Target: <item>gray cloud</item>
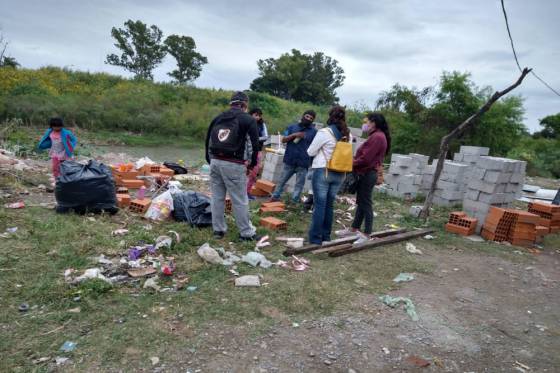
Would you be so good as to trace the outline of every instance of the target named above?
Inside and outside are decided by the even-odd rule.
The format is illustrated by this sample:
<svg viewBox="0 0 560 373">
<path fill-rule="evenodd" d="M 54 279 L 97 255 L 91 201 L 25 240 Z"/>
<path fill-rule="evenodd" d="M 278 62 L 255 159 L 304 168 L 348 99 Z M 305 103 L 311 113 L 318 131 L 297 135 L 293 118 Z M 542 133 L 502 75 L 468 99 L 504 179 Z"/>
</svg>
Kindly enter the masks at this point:
<svg viewBox="0 0 560 373">
<path fill-rule="evenodd" d="M 209 62 L 196 82 L 198 86 L 231 89 L 245 89 L 258 74 L 256 63 L 258 59 L 277 56 L 294 48 L 307 53 L 321 51 L 337 59 L 345 71 L 346 82 L 338 91 L 343 103 L 373 105 L 381 91 L 389 89 L 395 83 L 418 87 L 433 86 L 443 71 L 468 71 L 477 85 L 502 89 L 517 78 L 518 73 L 511 52 L 501 12 L 499 1 L 475 0 L 468 2 L 445 2 L 418 0 L 352 0 L 268 1 L 244 0 L 233 2 L 224 0 L 202 1 L 165 0 L 157 2 L 141 0 L 75 2 L 68 0 L 2 0 L 0 26 L 10 42 L 9 53 L 18 59 L 24 67 L 34 68 L 46 65 L 66 66 L 81 70 L 102 71 L 130 76 L 121 69 L 104 64 L 105 56 L 115 51 L 110 34 L 111 26 L 120 27 L 128 18 L 158 25 L 166 35 L 173 33 L 188 35 L 194 38 L 201 53 L 208 57 Z M 532 67 L 553 86 L 560 90 L 558 63 L 560 57 L 560 26 L 555 19 L 560 12 L 560 2 L 552 0 L 537 2 L 507 0 L 507 5 L 513 35 L 522 64 Z M 526 124 L 531 130 L 538 129 L 538 118 L 560 111 L 560 100 L 531 76 L 515 93 L 525 98 Z M 173 60 L 167 59 L 155 71 L 156 80 L 168 80 L 166 73 L 173 68 Z"/>
</svg>

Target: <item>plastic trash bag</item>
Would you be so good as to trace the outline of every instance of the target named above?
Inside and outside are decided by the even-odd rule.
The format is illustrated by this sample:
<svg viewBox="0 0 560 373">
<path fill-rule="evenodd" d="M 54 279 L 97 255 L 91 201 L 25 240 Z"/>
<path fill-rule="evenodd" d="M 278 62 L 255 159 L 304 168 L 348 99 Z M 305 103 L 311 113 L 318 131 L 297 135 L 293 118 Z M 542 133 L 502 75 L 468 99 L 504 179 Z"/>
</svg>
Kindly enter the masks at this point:
<svg viewBox="0 0 560 373">
<path fill-rule="evenodd" d="M 171 191 L 167 191 L 152 200 L 152 202 L 145 215 L 145 218 L 157 221 L 161 221 L 165 220 L 169 218 L 174 208 L 174 203 Z"/>
<path fill-rule="evenodd" d="M 254 252 L 249 252 L 241 258 L 242 261 L 254 267 L 260 266 L 261 267 L 266 269 L 272 266 L 272 264 L 263 254 L 256 252 L 252 251 Z"/>
<path fill-rule="evenodd" d="M 172 170 L 173 170 L 176 175 L 181 174 L 187 174 L 188 172 L 187 168 L 184 167 L 177 163 L 169 162 L 164 162 L 163 165 L 168 168 Z"/>
<path fill-rule="evenodd" d="M 192 191 L 183 192 L 172 194 L 174 207 L 173 216 L 177 221 L 182 221 L 187 222 L 193 226 L 200 227 L 210 226 L 212 224 L 211 201 L 209 197 L 204 194 Z"/>
<path fill-rule="evenodd" d="M 398 307 L 399 303 L 404 303 L 404 308 L 407 313 L 413 321 L 418 321 L 419 318 L 416 312 L 415 306 L 410 298 L 402 297 L 393 297 L 389 295 L 385 295 L 378 298 L 386 305 L 392 308 Z"/>
<path fill-rule="evenodd" d="M 110 169 L 106 166 L 94 160 L 91 160 L 85 165 L 72 161 L 66 161 L 60 164 L 61 175 L 58 177 L 55 189 L 55 196 L 57 203 L 57 212 L 62 213 L 68 212 L 72 210 L 78 213 L 82 213 L 91 212 L 95 213 L 108 212 L 113 214 L 118 211 L 115 186 Z"/>
<path fill-rule="evenodd" d="M 220 265 L 224 264 L 224 260 L 221 257 L 218 252 L 207 243 L 205 243 L 197 249 L 197 254 L 204 260 L 210 263 L 215 264 L 220 264 Z"/>
<path fill-rule="evenodd" d="M 135 169 L 139 170 L 144 166 L 148 164 L 152 164 L 156 163 L 149 158 L 147 157 L 143 157 L 141 158 L 135 162 Z"/>
</svg>

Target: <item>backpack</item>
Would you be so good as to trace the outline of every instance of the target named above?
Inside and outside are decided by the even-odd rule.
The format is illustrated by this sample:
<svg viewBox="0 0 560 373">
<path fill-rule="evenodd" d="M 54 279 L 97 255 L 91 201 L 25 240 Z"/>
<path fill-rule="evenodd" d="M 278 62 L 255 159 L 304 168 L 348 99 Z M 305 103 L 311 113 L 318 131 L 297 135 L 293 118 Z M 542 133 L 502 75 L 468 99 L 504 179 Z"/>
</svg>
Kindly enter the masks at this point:
<svg viewBox="0 0 560 373">
<path fill-rule="evenodd" d="M 242 157 L 245 149 L 245 139 L 240 132 L 240 124 L 238 118 L 238 114 L 230 111 L 222 114 L 214 125 L 210 135 L 209 148 L 210 152 L 214 155 L 238 158 Z"/>
<path fill-rule="evenodd" d="M 332 135 L 336 142 L 335 148 L 330 159 L 327 163 L 326 167 L 328 171 L 329 170 L 339 172 L 351 172 L 353 165 L 353 157 L 352 144 L 349 142 L 337 141 L 336 137 L 331 129 L 327 127 L 327 131 Z"/>
</svg>

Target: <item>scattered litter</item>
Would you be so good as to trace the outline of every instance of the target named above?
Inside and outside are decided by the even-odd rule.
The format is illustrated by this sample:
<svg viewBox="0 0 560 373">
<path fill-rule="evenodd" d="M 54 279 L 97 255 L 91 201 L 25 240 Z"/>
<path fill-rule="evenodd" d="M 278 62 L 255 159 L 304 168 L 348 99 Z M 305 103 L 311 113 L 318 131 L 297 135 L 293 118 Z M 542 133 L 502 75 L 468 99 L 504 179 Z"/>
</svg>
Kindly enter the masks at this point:
<svg viewBox="0 0 560 373">
<path fill-rule="evenodd" d="M 102 269 L 98 268 L 90 268 L 85 271 L 81 276 L 75 278 L 74 283 L 79 283 L 89 279 L 98 279 L 111 283 L 111 281 L 105 277 L 102 273 Z"/>
<path fill-rule="evenodd" d="M 190 278 L 184 275 L 178 275 L 177 278 L 174 279 L 174 289 L 177 291 L 181 290 L 185 287 L 184 286 L 189 282 Z"/>
<path fill-rule="evenodd" d="M 160 291 L 161 287 L 157 284 L 157 275 L 156 277 L 150 278 L 145 281 L 143 287 L 145 289 L 153 289 L 156 291 Z"/>
<path fill-rule="evenodd" d="M 63 345 L 60 348 L 61 351 L 66 352 L 70 352 L 74 351 L 78 343 L 70 341 L 65 341 Z"/>
<path fill-rule="evenodd" d="M 6 231 L 6 233 L 13 234 L 17 232 L 18 228 L 19 227 L 10 227 L 12 228 L 7 228 Z"/>
<path fill-rule="evenodd" d="M 29 309 L 30 308 L 28 303 L 24 303 L 20 304 L 18 308 L 19 312 L 22 312 L 23 313 L 28 311 Z"/>
<path fill-rule="evenodd" d="M 423 209 L 423 206 L 418 205 L 414 205 L 410 207 L 409 212 L 410 215 L 417 218 L 419 217 Z"/>
<path fill-rule="evenodd" d="M 185 289 L 189 292 L 191 292 L 191 293 L 196 291 L 197 290 L 197 286 L 189 286 Z"/>
<path fill-rule="evenodd" d="M 272 264 L 263 254 L 256 252 L 252 251 L 254 252 L 249 252 L 241 258 L 242 261 L 254 267 L 261 266 L 259 267 L 266 268 L 264 269 L 269 268 Z"/>
<path fill-rule="evenodd" d="M 297 328 L 301 325 L 299 323 L 295 322 L 293 322 L 292 325 L 293 328 Z"/>
<path fill-rule="evenodd" d="M 412 274 L 408 273 L 401 273 L 393 279 L 393 282 L 399 283 L 402 282 L 406 282 L 414 280 L 415 277 Z"/>
<path fill-rule="evenodd" d="M 129 230 L 127 229 L 118 229 L 111 232 L 112 237 L 113 236 L 123 236 L 127 234 L 128 234 Z"/>
<path fill-rule="evenodd" d="M 81 312 L 81 308 L 80 307 L 76 307 L 76 308 L 69 309 L 68 312 L 71 313 L 79 313 Z"/>
<path fill-rule="evenodd" d="M 240 276 L 239 272 L 235 269 L 234 270 L 233 268 L 228 271 L 235 276 Z"/>
<path fill-rule="evenodd" d="M 294 237 L 276 237 L 276 241 L 281 241 L 285 243 L 285 245 L 291 248 L 299 248 L 303 247 L 304 238 Z"/>
<path fill-rule="evenodd" d="M 417 356 L 412 355 L 412 356 L 407 357 L 406 361 L 418 367 L 428 367 L 430 364 L 430 362 Z"/>
<path fill-rule="evenodd" d="M 160 359 L 158 358 L 160 357 L 151 357 L 150 360 L 152 364 L 152 365 L 156 366 L 155 365 L 159 364 Z"/>
<path fill-rule="evenodd" d="M 180 243 L 181 242 L 181 238 L 178 232 L 171 230 L 167 232 L 174 235 L 175 235 L 176 243 Z"/>
<path fill-rule="evenodd" d="M 271 245 L 271 243 L 269 241 L 268 243 L 269 237 L 268 235 L 264 235 L 256 244 L 255 250 L 256 249 L 258 249 L 266 247 Z"/>
<path fill-rule="evenodd" d="M 392 308 L 396 308 L 399 303 L 403 303 L 405 310 L 410 317 L 414 321 L 418 321 L 419 318 L 416 312 L 415 307 L 413 303 L 410 298 L 402 297 L 393 297 L 389 295 L 385 295 L 378 298 L 383 302 L 383 303 Z"/>
<path fill-rule="evenodd" d="M 44 363 L 50 360 L 50 357 L 40 357 L 42 358 L 35 359 L 34 358 L 33 363 L 37 365 L 40 364 Z"/>
<path fill-rule="evenodd" d="M 25 203 L 22 201 L 18 202 L 17 202 L 6 204 L 4 206 L 5 208 L 12 209 L 21 209 L 25 207 Z"/>
<path fill-rule="evenodd" d="M 520 371 L 527 371 L 532 369 L 528 366 L 518 361 L 515 361 L 514 364 L 514 366 L 516 369 L 519 368 L 522 370 Z"/>
<path fill-rule="evenodd" d="M 153 274 L 157 272 L 155 268 L 151 267 L 146 267 L 148 268 L 136 268 L 130 269 L 127 271 L 128 275 L 134 278 L 143 277 Z"/>
<path fill-rule="evenodd" d="M 101 264 L 110 265 L 114 264 L 113 263 L 110 259 L 107 259 L 102 253 L 100 256 L 96 258 L 97 262 Z"/>
<path fill-rule="evenodd" d="M 235 279 L 235 286 L 240 287 L 259 287 L 261 286 L 259 277 L 256 275 L 244 275 L 246 276 L 242 276 Z"/>
<path fill-rule="evenodd" d="M 162 266 L 161 267 L 161 271 L 163 275 L 167 276 L 171 276 L 175 270 L 176 266 L 175 268 L 174 258 L 170 258 L 167 264 Z"/>
<path fill-rule="evenodd" d="M 465 238 L 471 241 L 476 242 L 484 242 L 484 239 L 481 237 L 477 235 L 468 235 L 470 236 L 465 236 Z"/>
<path fill-rule="evenodd" d="M 292 261 L 288 262 L 282 260 L 278 260 L 275 264 L 276 265 L 283 268 L 291 269 L 297 271 L 303 271 L 310 267 L 310 262 L 309 260 L 292 255 Z"/>
<path fill-rule="evenodd" d="M 56 365 L 59 366 L 66 364 L 70 359 L 66 357 L 56 357 L 55 360 Z"/>
<path fill-rule="evenodd" d="M 435 237 L 432 235 L 425 235 L 423 238 L 427 240 L 433 240 Z"/>
<path fill-rule="evenodd" d="M 220 257 L 219 253 L 207 243 L 205 243 L 197 249 L 197 254 L 204 260 L 210 263 L 223 265 L 224 264 L 224 260 Z"/>
<path fill-rule="evenodd" d="M 407 242 L 406 245 L 406 251 L 412 254 L 422 255 L 423 254 L 421 250 L 417 249 L 415 245 L 409 242 Z"/>
<path fill-rule="evenodd" d="M 390 354 L 390 350 L 388 348 L 384 347 L 383 346 L 382 350 L 385 355 L 389 355 Z"/>
<path fill-rule="evenodd" d="M 162 248 L 171 248 L 171 246 L 173 241 L 171 237 L 166 235 L 157 237 L 155 243 L 155 248 L 156 250 Z"/>
<path fill-rule="evenodd" d="M 542 332 L 546 331 L 548 329 L 547 327 L 542 325 L 537 324 L 534 326 Z"/>
<path fill-rule="evenodd" d="M 147 224 L 142 227 L 145 230 L 151 231 L 153 228 L 152 224 Z"/>
</svg>

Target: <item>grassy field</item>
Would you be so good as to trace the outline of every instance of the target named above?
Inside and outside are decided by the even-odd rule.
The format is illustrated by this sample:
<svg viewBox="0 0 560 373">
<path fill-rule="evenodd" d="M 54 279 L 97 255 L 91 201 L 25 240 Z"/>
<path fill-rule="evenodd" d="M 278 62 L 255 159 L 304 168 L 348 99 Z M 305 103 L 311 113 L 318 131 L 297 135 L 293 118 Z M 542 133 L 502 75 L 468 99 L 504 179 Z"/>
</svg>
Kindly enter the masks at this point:
<svg viewBox="0 0 560 373">
<path fill-rule="evenodd" d="M 304 272 L 292 272 L 283 268 L 256 269 L 244 264 L 237 265 L 240 275 L 261 273 L 266 286 L 258 288 L 236 288 L 228 268 L 203 262 L 196 253 L 196 249 L 206 242 L 242 253 L 252 250 L 254 244 L 238 242 L 235 226 L 230 218 L 228 236 L 222 241 L 212 240 L 211 229 L 196 229 L 181 223 L 169 222 L 154 225 L 152 230 L 145 229 L 146 221 L 122 211 L 114 216 L 57 215 L 53 210 L 37 207 L 28 207 L 21 210 L 0 209 L 0 233 L 9 227 L 18 227 L 17 232 L 9 238 L 0 238 L 0 295 L 3 305 L 0 315 L 0 326 L 4 337 L 0 339 L 1 371 L 40 371 L 47 368 L 45 364 L 35 364 L 34 360 L 43 357 L 68 356 L 79 370 L 110 369 L 126 366 L 133 370 L 149 365 L 149 356 L 171 356 L 177 351 L 196 348 L 204 342 L 204 331 L 209 325 L 227 327 L 248 324 L 256 336 L 273 324 L 299 322 L 305 318 L 331 314 L 342 309 L 351 310 L 352 299 L 365 294 L 382 294 L 396 287 L 392 280 L 400 272 L 430 273 L 431 267 L 421 263 L 405 250 L 403 243 L 337 258 L 330 258 L 325 255 L 306 255 L 311 261 L 311 268 Z M 198 287 L 193 293 L 186 290 L 158 293 L 142 288 L 142 280 L 112 287 L 100 280 L 90 280 L 77 286 L 65 283 L 63 273 L 66 268 L 81 270 L 97 266 L 95 257 L 101 254 L 111 257 L 125 255 L 127 248 L 140 242 L 153 242 L 158 235 L 165 234 L 169 229 L 181 233 L 182 241 L 163 253 L 176 257 L 177 273 L 183 273 L 190 277 L 189 285 Z M 427 225 L 436 229 L 434 240 L 419 239 L 414 241 L 419 248 L 434 248 L 438 250 L 468 250 L 482 254 L 503 256 L 516 261 L 524 260 L 527 254 L 513 254 L 514 248 L 492 243 L 475 243 L 441 231 L 449 209 L 436 209 Z M 377 194 L 375 229 L 382 230 L 387 223 L 410 228 L 418 227 L 420 222 L 406 215 L 410 204 Z M 281 216 L 289 222 L 288 235 L 305 237 L 310 218 L 295 205 Z M 272 262 L 282 258 L 283 246 L 271 239 L 273 245 L 262 250 Z M 76 351 L 64 354 L 59 349 L 65 341 L 77 342 Z M 125 237 L 112 237 L 110 232 L 125 225 L 131 231 Z M 252 220 L 258 225 L 257 202 L 252 202 Z M 18 306 L 26 301 L 31 309 L 25 313 L 18 312 Z M 2 188 L 14 188 L 6 179 Z M 170 280 L 160 279 L 160 285 L 170 284 Z M 259 233 L 268 233 L 259 227 Z"/>
</svg>

